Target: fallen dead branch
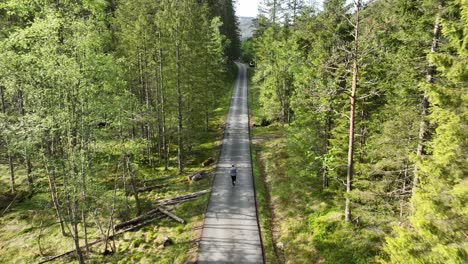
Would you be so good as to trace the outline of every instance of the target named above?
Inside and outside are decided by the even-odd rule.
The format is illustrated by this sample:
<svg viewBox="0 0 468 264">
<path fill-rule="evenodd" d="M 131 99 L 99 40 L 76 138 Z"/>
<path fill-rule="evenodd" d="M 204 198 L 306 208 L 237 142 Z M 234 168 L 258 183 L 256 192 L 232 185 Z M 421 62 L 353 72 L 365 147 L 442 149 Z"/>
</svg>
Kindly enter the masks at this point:
<svg viewBox="0 0 468 264">
<path fill-rule="evenodd" d="M 20 194 L 19 191 L 9 204 L 4 210 L 0 216 L 0 217 L 2 216 L 8 211 L 12 204 L 13 204 Z"/>
<path fill-rule="evenodd" d="M 208 190 L 201 191 L 179 196 L 169 198 L 157 202 L 158 207 L 148 212 L 144 215 L 132 219 L 114 226 L 114 230 L 122 229 L 129 226 L 134 225 L 115 234 L 108 237 L 107 240 L 115 238 L 127 232 L 135 230 L 152 223 L 164 217 L 168 216 L 176 221 L 181 223 L 185 223 L 185 221 L 179 217 L 173 214 L 160 206 L 177 204 L 183 202 L 193 200 L 204 194 L 208 193 L 210 191 Z M 76 249 L 74 249 L 64 253 L 39 262 L 39 264 L 46 263 L 65 256 L 70 255 L 76 252 Z M 87 244 L 90 246 L 106 241 L 106 238 L 102 238 Z M 79 248 L 84 249 L 85 246 Z"/>
<path fill-rule="evenodd" d="M 174 214 L 173 214 L 170 212 L 166 210 L 161 207 L 158 207 L 159 211 L 164 214 L 178 222 L 184 224 L 185 222 L 184 220 Z"/>
<path fill-rule="evenodd" d="M 127 232 L 135 230 L 152 223 L 161 218 L 154 218 L 143 222 L 130 228 L 124 230 L 120 232 L 110 236 L 107 239 L 113 239 Z M 76 252 L 76 249 L 74 249 L 64 253 L 39 262 L 39 264 L 41 264 L 46 263 L 51 261 L 65 256 L 70 255 Z M 97 244 L 106 240 L 106 239 L 107 238 L 102 238 L 87 244 L 90 246 Z M 79 248 L 84 249 L 85 246 Z"/>
<path fill-rule="evenodd" d="M 184 195 L 173 197 L 158 201 L 157 204 L 159 206 L 163 206 L 176 204 L 192 200 L 197 198 L 200 196 L 209 192 L 209 190 L 205 190 L 197 192 L 196 192 Z"/>
</svg>

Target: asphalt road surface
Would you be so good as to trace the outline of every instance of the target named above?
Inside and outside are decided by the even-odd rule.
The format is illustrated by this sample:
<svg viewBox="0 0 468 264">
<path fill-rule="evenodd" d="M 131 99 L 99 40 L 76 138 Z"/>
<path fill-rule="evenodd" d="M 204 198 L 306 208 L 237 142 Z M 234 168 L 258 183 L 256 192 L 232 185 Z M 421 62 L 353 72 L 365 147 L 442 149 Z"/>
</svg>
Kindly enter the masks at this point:
<svg viewBox="0 0 468 264">
<path fill-rule="evenodd" d="M 228 116 L 220 159 L 217 165 L 216 173 L 206 215 L 199 250 L 198 263 L 202 264 L 227 263 L 263 263 L 261 241 L 257 221 L 250 154 L 250 147 L 248 123 L 247 84 L 246 65 L 238 63 L 239 72 L 237 78 L 232 98 Z M 237 166 L 237 179 L 236 186 L 232 186 L 229 169 L 233 163 Z"/>
</svg>

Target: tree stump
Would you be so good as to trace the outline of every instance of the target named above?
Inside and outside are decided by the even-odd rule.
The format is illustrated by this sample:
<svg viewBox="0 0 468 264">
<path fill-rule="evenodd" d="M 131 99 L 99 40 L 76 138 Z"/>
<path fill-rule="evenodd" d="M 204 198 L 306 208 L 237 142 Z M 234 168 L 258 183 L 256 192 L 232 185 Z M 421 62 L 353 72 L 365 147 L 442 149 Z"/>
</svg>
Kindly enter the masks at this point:
<svg viewBox="0 0 468 264">
<path fill-rule="evenodd" d="M 166 247 L 174 244 L 173 240 L 172 239 L 168 237 L 164 237 L 163 242 L 163 247 Z"/>
<path fill-rule="evenodd" d="M 197 172 L 188 176 L 188 179 L 191 181 L 197 181 L 202 179 L 205 174 L 205 171 L 200 171 L 198 172 Z"/>
<path fill-rule="evenodd" d="M 206 160 L 202 162 L 202 165 L 203 167 L 211 165 L 213 162 L 214 164 L 214 159 L 211 157 Z"/>
</svg>

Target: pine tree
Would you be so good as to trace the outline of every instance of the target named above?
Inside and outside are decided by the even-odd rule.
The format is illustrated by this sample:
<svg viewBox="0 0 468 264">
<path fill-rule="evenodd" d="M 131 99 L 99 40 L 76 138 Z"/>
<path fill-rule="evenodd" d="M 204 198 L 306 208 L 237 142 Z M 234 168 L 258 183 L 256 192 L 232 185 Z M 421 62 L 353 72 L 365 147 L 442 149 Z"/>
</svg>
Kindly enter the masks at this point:
<svg viewBox="0 0 468 264">
<path fill-rule="evenodd" d="M 433 263 L 462 263 L 468 254 L 463 245 L 467 241 L 463 233 L 465 224 L 466 214 L 462 208 L 468 191 L 464 186 L 467 168 L 463 161 L 466 157 L 466 132 L 462 127 L 466 125 L 466 111 L 463 110 L 467 100 L 462 94 L 468 80 L 466 72 L 467 60 L 467 49 L 461 40 L 467 37 L 466 25 L 468 16 L 467 1 L 455 1 L 448 6 L 450 16 L 442 21 L 442 33 L 448 40 L 447 44 L 455 53 L 443 52 L 438 52 L 429 55 L 429 59 L 440 73 L 441 77 L 437 78 L 428 93 L 428 98 L 431 102 L 429 119 L 432 126 L 436 127 L 435 132 L 429 144 L 431 151 L 430 155 L 418 161 L 419 175 L 419 182 L 411 200 L 414 210 L 410 220 L 410 226 L 396 229 L 396 238 L 387 238 L 386 250 L 392 263 L 398 263 L 403 260 L 408 263 L 428 262 Z"/>
</svg>

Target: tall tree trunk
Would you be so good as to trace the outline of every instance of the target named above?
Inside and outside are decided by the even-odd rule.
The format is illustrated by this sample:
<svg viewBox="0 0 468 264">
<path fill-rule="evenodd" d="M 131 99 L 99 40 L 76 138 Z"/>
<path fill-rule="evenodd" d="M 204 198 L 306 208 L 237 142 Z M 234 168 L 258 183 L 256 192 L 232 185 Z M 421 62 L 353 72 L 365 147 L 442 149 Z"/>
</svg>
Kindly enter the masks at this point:
<svg viewBox="0 0 468 264">
<path fill-rule="evenodd" d="M 43 155 L 44 168 L 45 168 L 48 178 L 49 190 L 57 219 L 60 225 L 62 236 L 66 236 L 65 226 L 63 217 L 60 210 L 60 204 L 58 199 L 56 183 L 55 167 L 53 166 L 49 167 L 49 165 L 50 161 Z M 47 155 L 52 158 L 53 153 L 53 149 L 51 145 L 51 141 L 46 141 L 46 147 Z"/>
<path fill-rule="evenodd" d="M 405 194 L 406 192 L 407 186 L 406 186 L 408 178 L 409 164 L 409 160 L 407 159 L 405 159 L 404 164 L 405 164 L 404 171 L 404 176 L 401 190 L 401 194 Z M 400 210 L 399 217 L 402 218 L 403 218 L 404 214 L 404 207 L 405 199 L 403 195 L 399 195 L 400 203 Z"/>
<path fill-rule="evenodd" d="M 179 14 L 179 7 L 178 5 L 179 1 L 177 0 L 176 3 L 177 20 L 176 25 L 177 23 L 176 36 L 176 53 L 177 87 L 177 93 L 178 101 L 177 99 L 178 111 L 178 168 L 179 174 L 183 174 L 183 139 L 182 132 L 183 134 L 182 120 L 183 122 L 182 115 L 183 107 L 181 87 L 181 76 L 180 53 L 180 44 L 179 19 L 180 21 Z"/>
<path fill-rule="evenodd" d="M 25 148 L 24 151 L 24 155 L 27 171 L 28 189 L 30 194 L 32 194 L 33 190 L 33 185 L 32 170 L 32 166 L 27 148 Z M 23 97 L 23 93 L 20 89 L 18 92 L 19 102 L 19 114 L 24 117 L 25 115 L 24 101 Z M 26 140 L 28 140 L 28 136 L 26 134 Z"/>
<path fill-rule="evenodd" d="M 164 87 L 163 58 L 163 50 L 161 47 L 159 50 L 160 59 L 159 64 L 159 75 L 160 89 L 161 117 L 162 125 L 161 123 L 162 131 L 162 143 L 164 154 L 164 167 L 166 171 L 168 168 L 168 152 L 166 138 L 166 129 L 165 114 L 166 116 L 165 109 L 165 100 Z M 161 35 L 159 32 L 159 36 L 160 46 L 161 44 Z"/>
<path fill-rule="evenodd" d="M 142 70 L 143 75 L 144 85 L 145 98 L 146 112 L 147 110 L 146 117 L 146 132 L 145 136 L 147 143 L 146 149 L 147 147 L 148 162 L 151 168 L 154 168 L 154 162 L 152 150 L 153 146 L 153 141 L 152 143 L 153 135 L 153 125 L 147 117 L 153 117 L 154 113 L 153 112 L 153 108 L 151 102 L 151 96 L 153 91 L 151 91 L 150 78 L 146 75 L 148 75 L 148 59 L 147 48 L 144 44 L 143 72 Z M 144 38 L 144 42 L 146 43 L 146 38 Z"/>
<path fill-rule="evenodd" d="M 144 106 L 143 105 L 145 101 L 145 87 L 144 82 L 145 82 L 143 74 L 144 69 L 143 68 L 142 57 L 141 53 L 138 53 L 139 76 L 140 87 L 139 92 L 139 100 L 140 106 Z M 144 138 L 145 136 L 145 126 L 143 121 L 141 120 L 140 121 L 141 138 Z M 145 115 L 144 114 L 141 110 L 140 112 L 140 117 L 142 117 Z"/>
<path fill-rule="evenodd" d="M 84 205 L 85 205 L 84 203 L 81 209 L 81 218 L 84 232 L 85 246 L 86 252 L 88 252 L 90 251 L 88 239 L 87 221 L 87 212 Z M 81 198 L 83 203 L 85 202 L 85 197 L 83 193 Z"/>
<path fill-rule="evenodd" d="M 330 144 L 331 133 L 332 121 L 332 111 L 330 108 L 327 112 L 326 117 L 326 122 L 325 137 L 326 141 L 325 154 L 327 154 L 329 150 Z M 322 167 L 322 185 L 324 189 L 328 187 L 329 186 L 328 169 L 328 165 L 325 163 Z M 330 107 L 331 108 L 331 100 L 329 100 Z"/>
<path fill-rule="evenodd" d="M 205 87 L 206 87 L 205 91 L 207 91 L 206 96 L 206 100 L 208 100 L 209 96 L 209 89 L 208 91 L 209 83 L 209 70 L 210 72 L 209 65 L 209 53 L 208 48 L 209 50 L 208 46 L 205 51 L 206 51 L 205 60 Z M 208 132 L 209 128 L 209 104 L 207 103 L 206 102 L 204 106 L 205 118 L 205 132 Z"/>
<path fill-rule="evenodd" d="M 15 177 L 14 160 L 13 155 L 12 155 L 10 150 L 8 150 L 9 167 L 10 175 L 11 188 L 11 192 L 14 193 L 16 192 L 15 183 Z"/>
<path fill-rule="evenodd" d="M 86 174 L 88 171 L 88 155 L 89 151 L 88 146 L 88 130 L 82 119 L 81 121 L 81 138 L 80 151 L 81 179 L 81 203 L 82 201 L 81 214 L 82 222 L 84 233 L 85 244 L 86 252 L 89 252 L 88 234 L 87 223 L 86 197 L 87 192 L 86 183 Z M 82 110 L 81 114 L 84 115 L 84 108 L 82 104 Z"/>
<path fill-rule="evenodd" d="M 72 225 L 73 229 L 72 236 L 74 241 L 76 253 L 78 260 L 80 264 L 84 264 L 85 263 L 82 251 L 80 246 L 79 239 L 78 220 L 77 218 L 78 202 L 76 199 L 71 206 L 71 203 L 69 206 L 71 207 L 70 210 L 72 214 L 72 219 L 73 223 Z M 72 201 L 70 200 L 69 201 L 70 204 Z"/>
<path fill-rule="evenodd" d="M 278 0 L 273 0 L 273 8 L 271 13 L 272 18 L 270 19 L 272 19 L 272 23 L 275 24 L 277 19 L 278 5 Z"/>
<path fill-rule="evenodd" d="M 282 90 L 280 100 L 281 100 L 282 114 L 282 123 L 283 125 L 286 124 L 287 120 L 287 116 L 286 95 L 286 81 L 284 77 L 282 79 Z"/>
<path fill-rule="evenodd" d="M 80 264 L 84 263 L 84 259 L 80 244 L 80 235 L 79 230 L 80 216 L 80 212 L 83 213 L 83 208 L 80 209 L 80 200 L 83 199 L 84 189 L 83 182 L 80 183 L 79 175 L 80 171 L 80 167 L 79 167 L 81 160 L 79 159 L 82 146 L 79 141 L 83 136 L 81 132 L 83 121 L 80 119 L 83 117 L 82 108 L 79 100 L 80 96 L 79 92 L 80 82 L 78 80 L 78 84 L 69 91 L 65 96 L 67 98 L 64 104 L 65 105 L 69 104 L 67 113 L 68 115 L 65 134 L 66 138 L 65 146 L 61 146 L 66 150 L 66 160 L 69 164 L 62 167 L 64 182 L 64 186 L 63 190 L 65 194 L 69 219 L 71 222 L 71 233 L 74 241 L 77 258 Z M 83 203 L 81 207 L 85 206 Z"/>
<path fill-rule="evenodd" d="M 10 178 L 11 188 L 11 192 L 14 193 L 16 192 L 15 185 L 15 178 L 14 159 L 13 155 L 11 152 L 8 141 L 9 140 L 5 139 L 7 151 L 8 158 L 9 164 Z M 4 91 L 4 87 L 0 86 L 0 94 L 2 105 L 2 112 L 5 116 L 6 114 L 6 107 Z"/>
<path fill-rule="evenodd" d="M 158 163 L 161 164 L 163 160 L 163 156 L 162 135 L 162 129 L 161 102 L 160 87 L 161 87 L 158 83 L 160 74 L 158 71 L 159 66 L 160 62 L 159 61 L 160 59 L 158 58 L 159 54 L 158 55 L 155 55 L 154 62 L 158 64 L 158 66 L 154 68 L 154 75 L 155 79 L 154 86 L 154 100 L 156 115 L 157 123 L 156 128 L 157 126 L 157 143 Z M 159 53 L 159 49 L 158 48 L 158 53 Z M 154 134 L 153 137 L 154 139 Z"/>
<path fill-rule="evenodd" d="M 430 103 L 429 98 L 427 91 L 424 92 L 421 104 L 422 109 L 421 112 L 421 117 L 419 129 L 418 142 L 416 153 L 417 157 L 421 157 L 426 154 L 425 148 L 425 144 L 429 141 L 430 137 L 429 128 L 429 122 L 427 118 L 429 114 Z M 435 19 L 433 32 L 433 36 L 431 48 L 430 53 L 432 54 L 437 52 L 439 45 L 441 34 L 442 26 L 440 20 L 441 12 L 443 8 L 442 1 L 439 1 L 438 12 Z M 426 80 L 429 85 L 433 85 L 436 73 L 436 69 L 432 62 L 429 62 L 426 76 Z M 412 192 L 414 194 L 419 182 L 419 175 L 417 164 L 415 164 L 414 173 Z"/>
<path fill-rule="evenodd" d="M 25 152 L 26 166 L 27 171 L 28 189 L 30 194 L 32 194 L 34 190 L 33 184 L 32 169 L 32 165 L 28 154 L 26 150 Z"/>
<path fill-rule="evenodd" d="M 356 15 L 355 34 L 354 38 L 353 59 L 352 88 L 351 86 L 350 105 L 349 137 L 348 152 L 347 172 L 346 191 L 347 194 L 345 204 L 345 221 L 349 222 L 351 219 L 351 208 L 349 195 L 352 190 L 353 174 L 353 166 L 354 142 L 355 120 L 356 95 L 358 76 L 358 67 L 359 29 L 359 18 L 361 6 L 361 0 L 357 0 L 356 5 Z"/>
</svg>

